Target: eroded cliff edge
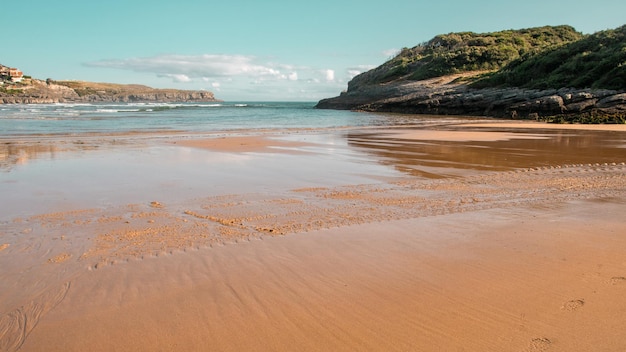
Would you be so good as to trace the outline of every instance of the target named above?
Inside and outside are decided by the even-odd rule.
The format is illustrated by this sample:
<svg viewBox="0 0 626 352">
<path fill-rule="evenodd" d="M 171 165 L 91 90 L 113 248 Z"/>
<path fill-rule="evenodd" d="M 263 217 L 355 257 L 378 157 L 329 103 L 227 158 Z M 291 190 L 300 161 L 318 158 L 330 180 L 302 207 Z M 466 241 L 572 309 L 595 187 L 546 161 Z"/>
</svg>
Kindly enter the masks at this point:
<svg viewBox="0 0 626 352">
<path fill-rule="evenodd" d="M 356 110 L 375 112 L 388 112 L 416 114 L 487 116 L 503 118 L 524 119 L 546 119 L 560 121 L 585 122 L 603 122 L 624 123 L 626 119 L 626 92 L 613 90 L 564 88 L 558 89 L 527 89 L 514 87 L 474 89 L 466 83 L 457 83 L 458 74 L 415 82 L 409 81 L 402 81 L 362 87 L 360 89 L 346 92 L 338 97 L 321 100 L 315 107 L 323 109 Z"/>
<path fill-rule="evenodd" d="M 394 58 L 374 69 L 357 76 L 349 82 L 347 91 L 337 97 L 321 100 L 316 108 L 424 114 L 462 115 L 541 119 L 556 121 L 626 123 L 626 26 L 585 36 L 566 26 L 558 26 L 479 34 L 468 32 L 442 35 L 410 49 L 405 48 Z"/>
</svg>

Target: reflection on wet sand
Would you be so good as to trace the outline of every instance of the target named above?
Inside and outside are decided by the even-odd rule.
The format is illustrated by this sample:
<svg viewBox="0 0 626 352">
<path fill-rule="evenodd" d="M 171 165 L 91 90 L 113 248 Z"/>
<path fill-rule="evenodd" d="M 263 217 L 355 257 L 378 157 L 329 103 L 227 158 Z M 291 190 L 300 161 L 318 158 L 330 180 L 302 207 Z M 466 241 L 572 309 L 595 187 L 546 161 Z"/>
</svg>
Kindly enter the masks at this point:
<svg viewBox="0 0 626 352">
<path fill-rule="evenodd" d="M 617 163 L 626 161 L 626 150 L 623 145 L 626 140 L 626 132 L 617 131 L 557 130 L 534 130 L 518 129 L 502 133 L 504 138 L 480 139 L 472 140 L 466 138 L 468 129 L 464 127 L 463 138 L 458 138 L 454 135 L 459 132 L 452 127 L 447 127 L 447 131 L 422 131 L 414 135 L 410 133 L 362 132 L 349 133 L 347 137 L 349 145 L 380 158 L 382 163 L 392 165 L 398 170 L 414 176 L 429 178 L 443 178 L 465 174 L 469 171 L 508 171 L 521 168 L 528 168 L 563 165 L 599 163 Z M 474 128 L 477 137 L 482 133 L 498 134 L 499 130 Z M 446 133 L 447 138 L 442 138 L 441 132 Z"/>
<path fill-rule="evenodd" d="M 79 151 L 96 150 L 102 142 L 98 142 L 98 144 L 90 143 L 79 140 L 71 141 L 49 140 L 30 140 L 28 141 L 7 141 L 0 144 L 0 171 L 10 171 L 16 165 L 24 165 L 32 161 L 37 160 L 56 159 L 60 153 L 81 150 Z"/>
<path fill-rule="evenodd" d="M 16 165 L 23 165 L 31 161 L 57 159 L 63 152 L 80 152 L 98 150 L 106 147 L 142 145 L 142 142 L 147 139 L 162 138 L 177 134 L 176 131 L 153 131 L 149 132 L 98 133 L 56 134 L 29 135 L 21 137 L 14 137 L 10 136 L 0 138 L 0 171 L 9 171 Z"/>
<path fill-rule="evenodd" d="M 55 145 L 49 144 L 28 144 L 6 143 L 0 145 L 0 171 L 8 171 L 15 165 L 22 165 L 28 163 L 31 159 L 46 158 L 53 159 L 60 149 Z"/>
</svg>

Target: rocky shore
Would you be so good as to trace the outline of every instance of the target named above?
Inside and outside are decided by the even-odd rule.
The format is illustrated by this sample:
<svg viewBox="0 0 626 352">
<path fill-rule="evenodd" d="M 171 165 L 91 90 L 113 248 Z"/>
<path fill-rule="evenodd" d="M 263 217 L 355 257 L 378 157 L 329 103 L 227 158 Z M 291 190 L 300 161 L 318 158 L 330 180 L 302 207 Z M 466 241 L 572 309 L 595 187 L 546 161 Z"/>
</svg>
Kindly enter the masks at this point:
<svg viewBox="0 0 626 352">
<path fill-rule="evenodd" d="M 71 81 L 46 81 L 30 79 L 18 85 L 7 87 L 0 91 L 0 103 L 7 104 L 35 104 L 68 103 L 113 102 L 211 102 L 218 101 L 212 92 L 206 91 L 177 90 L 173 89 L 157 89 L 141 85 L 128 85 Z"/>
<path fill-rule="evenodd" d="M 595 122 L 622 122 L 626 117 L 626 91 L 575 89 L 569 88 L 540 90 L 517 88 L 497 88 L 475 89 L 469 87 L 465 79 L 469 74 L 459 74 L 419 81 L 396 81 L 384 84 L 356 86 L 337 97 L 321 100 L 315 107 L 323 109 L 358 110 L 363 111 L 420 114 L 483 116 L 519 119 L 573 120 L 601 120 Z"/>
<path fill-rule="evenodd" d="M 348 90 L 337 97 L 323 100 L 318 103 L 317 108 L 425 114 L 462 115 L 525 119 L 538 119 L 556 122 L 605 123 L 626 123 L 626 71 L 623 63 L 626 58 L 623 48 L 626 42 L 626 26 L 585 35 L 568 26 L 546 26 L 533 28 L 485 33 L 462 32 L 437 35 L 431 40 L 411 48 L 404 48 L 393 58 L 373 69 L 355 76 L 348 84 Z"/>
</svg>

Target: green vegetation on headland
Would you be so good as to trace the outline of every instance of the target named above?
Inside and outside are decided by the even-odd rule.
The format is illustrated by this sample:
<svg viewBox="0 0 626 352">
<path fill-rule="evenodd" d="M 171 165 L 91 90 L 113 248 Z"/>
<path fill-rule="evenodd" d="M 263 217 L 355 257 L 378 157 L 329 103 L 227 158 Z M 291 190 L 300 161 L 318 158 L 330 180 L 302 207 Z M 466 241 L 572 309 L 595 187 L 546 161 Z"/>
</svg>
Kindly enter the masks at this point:
<svg viewBox="0 0 626 352">
<path fill-rule="evenodd" d="M 564 87 L 621 90 L 626 88 L 626 25 L 616 29 L 602 31 L 585 37 L 574 42 L 528 56 L 524 56 L 511 62 L 500 70 L 475 82 L 472 86 L 478 88 L 503 86 L 536 89 L 560 88 Z"/>
<path fill-rule="evenodd" d="M 398 55 L 375 70 L 380 74 L 372 75 L 368 83 L 384 83 L 400 78 L 412 80 L 421 80 L 453 74 L 471 71 L 497 70 L 517 59 L 531 57 L 537 53 L 582 39 L 583 35 L 570 26 L 544 27 L 479 34 L 470 32 L 453 33 L 438 35 L 429 41 L 418 45 L 412 48 L 403 48 Z"/>
<path fill-rule="evenodd" d="M 626 123 L 626 26 L 589 35 L 583 35 L 570 26 L 543 27 L 479 34 L 467 32 L 438 35 L 431 40 L 411 48 L 403 48 L 399 54 L 378 67 L 354 77 L 348 84 L 348 90 L 337 97 L 323 100 L 318 103 L 317 108 L 347 109 L 425 114 L 467 115 L 539 119 L 558 122 L 605 123 Z"/>
</svg>

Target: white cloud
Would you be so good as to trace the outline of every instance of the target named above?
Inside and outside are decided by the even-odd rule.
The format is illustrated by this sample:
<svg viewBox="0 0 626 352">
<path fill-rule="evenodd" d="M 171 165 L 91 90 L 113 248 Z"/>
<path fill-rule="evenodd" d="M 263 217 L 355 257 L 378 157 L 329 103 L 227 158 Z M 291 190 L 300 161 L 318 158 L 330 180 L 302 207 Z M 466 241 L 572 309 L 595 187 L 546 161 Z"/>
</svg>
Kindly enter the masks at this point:
<svg viewBox="0 0 626 352">
<path fill-rule="evenodd" d="M 185 84 L 185 89 L 210 89 L 221 92 L 218 98 L 238 100 L 245 99 L 268 99 L 273 93 L 275 100 L 289 99 L 314 100 L 336 95 L 345 88 L 345 84 L 352 73 L 345 69 L 341 69 L 342 74 L 338 75 L 334 69 L 296 65 L 287 63 L 279 63 L 255 56 L 214 54 L 194 55 L 184 55 L 171 54 L 148 57 L 102 60 L 84 64 L 89 67 L 108 68 L 143 73 L 153 74 L 155 77 L 168 78 L 179 84 Z"/>
<path fill-rule="evenodd" d="M 400 51 L 399 49 L 394 48 L 392 49 L 388 49 L 383 51 L 382 53 L 384 57 L 388 58 L 392 58 L 398 55 Z"/>
<path fill-rule="evenodd" d="M 349 69 L 348 71 L 348 75 L 349 79 L 351 79 L 363 72 L 357 70 L 353 70 Z"/>
<path fill-rule="evenodd" d="M 351 79 L 358 75 L 362 73 L 370 70 L 376 67 L 375 65 L 357 65 L 359 66 L 351 67 L 347 68 L 346 72 L 347 72 L 348 79 Z"/>
<path fill-rule="evenodd" d="M 192 80 L 189 76 L 182 74 L 163 74 L 158 76 L 162 77 L 166 77 L 170 78 L 175 82 L 183 83 L 186 82 L 191 82 Z"/>
<path fill-rule="evenodd" d="M 331 69 L 324 70 L 325 76 L 326 81 L 334 81 L 335 77 L 335 71 Z"/>
<path fill-rule="evenodd" d="M 280 79 L 282 75 L 278 68 L 268 64 L 258 63 L 257 58 L 253 56 L 237 55 L 228 55 L 206 54 L 193 56 L 185 55 L 161 55 L 152 57 L 121 59 L 104 60 L 87 63 L 86 66 L 130 70 L 138 72 L 149 72 L 164 76 L 184 75 L 188 77 L 207 77 L 211 78 L 239 76 L 260 77 Z"/>
</svg>

